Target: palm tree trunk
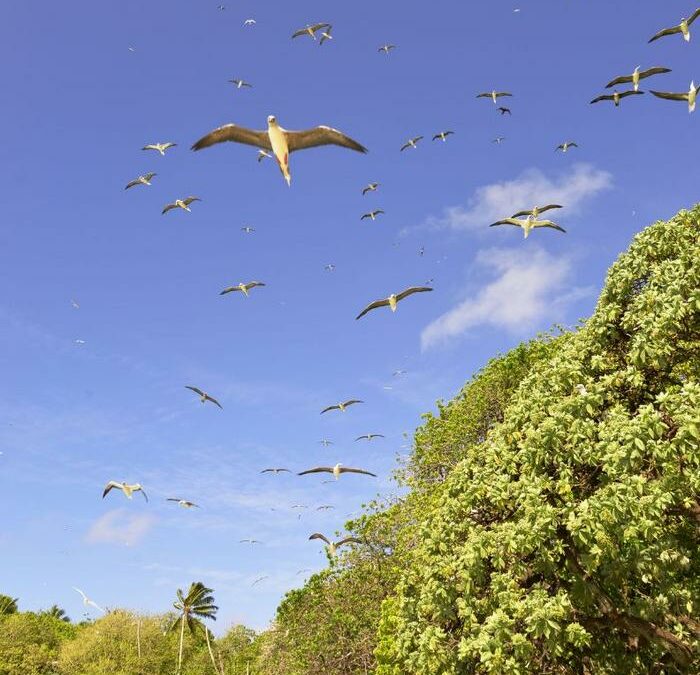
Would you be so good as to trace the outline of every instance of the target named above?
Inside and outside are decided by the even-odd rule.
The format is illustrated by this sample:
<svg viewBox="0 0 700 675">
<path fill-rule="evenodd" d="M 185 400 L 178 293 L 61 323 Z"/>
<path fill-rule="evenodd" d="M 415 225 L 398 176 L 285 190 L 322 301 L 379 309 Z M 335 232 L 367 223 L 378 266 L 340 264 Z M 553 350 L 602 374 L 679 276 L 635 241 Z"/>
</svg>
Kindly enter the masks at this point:
<svg viewBox="0 0 700 675">
<path fill-rule="evenodd" d="M 207 645 L 209 653 L 215 672 L 218 672 L 217 664 L 216 663 L 213 652 L 210 642 L 209 635 L 209 631 L 207 626 L 205 626 L 205 633 Z"/>
<path fill-rule="evenodd" d="M 183 653 L 184 635 L 185 619 L 183 615 L 181 618 L 181 626 L 180 639 L 178 661 L 178 669 L 177 671 L 178 675 L 181 671 Z"/>
<path fill-rule="evenodd" d="M 140 661 L 141 657 L 141 650 L 140 629 L 140 619 L 141 618 L 137 619 L 137 646 L 138 658 Z"/>
</svg>

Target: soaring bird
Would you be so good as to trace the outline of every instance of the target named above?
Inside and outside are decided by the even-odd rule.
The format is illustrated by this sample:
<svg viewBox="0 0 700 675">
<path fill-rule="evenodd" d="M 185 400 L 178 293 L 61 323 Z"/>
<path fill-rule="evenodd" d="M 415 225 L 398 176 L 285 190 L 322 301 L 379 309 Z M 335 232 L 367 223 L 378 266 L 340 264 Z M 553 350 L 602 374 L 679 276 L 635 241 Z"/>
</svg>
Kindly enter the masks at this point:
<svg viewBox="0 0 700 675">
<path fill-rule="evenodd" d="M 142 175 L 139 175 L 136 179 L 132 180 L 126 185 L 125 190 L 138 185 L 143 185 L 150 186 L 152 178 L 158 174 L 151 172 Z"/>
<path fill-rule="evenodd" d="M 254 25 L 257 23 L 255 19 L 251 18 L 247 18 L 243 23 L 244 28 L 245 27 L 249 27 Z"/>
<path fill-rule="evenodd" d="M 207 393 L 198 388 L 198 387 L 187 385 L 184 387 L 190 390 L 199 395 L 202 405 L 208 401 L 218 406 L 220 409 L 224 409 L 219 402 L 214 398 Z"/>
<path fill-rule="evenodd" d="M 650 43 L 662 37 L 679 33 L 681 33 L 686 42 L 690 42 L 690 32 L 689 27 L 700 15 L 700 8 L 697 8 L 689 18 L 682 18 L 678 25 L 668 28 L 662 29 L 649 40 Z"/>
<path fill-rule="evenodd" d="M 433 288 L 425 286 L 419 287 L 410 287 L 399 293 L 391 295 L 384 299 L 375 300 L 362 310 L 355 320 L 359 319 L 372 310 L 377 308 L 386 306 L 390 307 L 391 311 L 395 313 L 398 302 L 413 294 L 423 292 L 428 292 L 433 291 Z"/>
<path fill-rule="evenodd" d="M 324 270 L 328 272 L 332 272 L 336 269 L 336 265 L 332 263 L 327 263 L 329 264 L 324 265 Z"/>
<path fill-rule="evenodd" d="M 375 438 L 385 438 L 385 436 L 381 434 L 372 433 L 368 433 L 357 437 L 354 441 L 365 440 L 370 441 Z"/>
<path fill-rule="evenodd" d="M 92 606 L 96 608 L 101 612 L 106 613 L 106 611 L 92 600 L 86 596 L 86 594 L 80 589 L 76 587 L 71 587 L 81 595 L 83 604 L 85 606 Z"/>
<path fill-rule="evenodd" d="M 677 93 L 661 92 L 650 90 L 650 93 L 659 98 L 668 100 L 687 101 L 689 113 L 691 113 L 695 110 L 698 91 L 700 91 L 700 87 L 697 87 L 694 82 L 691 82 L 687 93 Z"/>
<path fill-rule="evenodd" d="M 330 445 L 334 444 L 333 442 L 327 439 L 322 439 L 318 441 L 318 442 L 325 447 L 327 447 Z"/>
<path fill-rule="evenodd" d="M 363 400 L 351 399 L 346 401 L 327 407 L 321 411 L 321 415 L 329 411 L 336 410 L 343 412 L 350 406 L 359 403 L 363 403 Z"/>
<path fill-rule="evenodd" d="M 188 500 L 177 498 L 167 498 L 166 501 L 175 502 L 181 507 L 189 509 L 194 507 L 199 508 L 197 504 Z"/>
<path fill-rule="evenodd" d="M 574 147 L 578 148 L 579 147 L 577 143 L 572 141 L 568 141 L 560 144 L 555 148 L 555 151 L 561 150 L 565 154 L 569 149 L 570 148 Z"/>
<path fill-rule="evenodd" d="M 376 191 L 380 185 L 380 183 L 376 182 L 370 182 L 364 189 L 363 187 L 362 193 L 363 197 L 367 193 Z"/>
<path fill-rule="evenodd" d="M 271 473 L 278 474 L 284 472 L 292 473 L 289 469 L 283 468 L 268 468 L 263 470 L 259 473 L 263 474 L 266 473 Z"/>
<path fill-rule="evenodd" d="M 248 291 L 256 287 L 261 287 L 266 285 L 265 283 L 257 281 L 252 281 L 248 283 L 242 283 L 242 282 L 237 285 L 228 287 L 224 289 L 220 292 L 220 295 L 228 294 L 229 293 L 238 291 L 242 292 L 244 296 L 248 297 L 249 295 Z"/>
<path fill-rule="evenodd" d="M 258 540 L 256 540 L 251 538 L 247 538 L 245 539 L 239 540 L 239 543 L 247 543 L 252 545 L 262 543 Z"/>
<path fill-rule="evenodd" d="M 325 41 L 334 39 L 333 38 L 332 34 L 331 36 L 332 27 L 330 24 L 325 30 L 321 31 L 321 36 L 319 44 L 319 46 L 324 44 Z"/>
<path fill-rule="evenodd" d="M 347 537 L 339 541 L 335 542 L 330 541 L 326 536 L 320 533 L 314 533 L 308 538 L 311 540 L 319 539 L 325 542 L 327 546 L 326 546 L 329 556 L 334 557 L 336 556 L 337 550 L 340 546 L 350 543 L 355 543 L 362 544 L 361 540 L 355 537 Z"/>
<path fill-rule="evenodd" d="M 159 152 L 163 156 L 165 155 L 165 151 L 172 147 L 174 147 L 178 144 L 171 142 L 163 143 L 148 144 L 143 147 L 142 150 L 154 150 Z"/>
<path fill-rule="evenodd" d="M 637 66 L 631 75 L 619 76 L 609 82 L 605 87 L 608 88 L 621 84 L 632 83 L 633 87 L 636 92 L 639 88 L 639 81 L 653 75 L 671 72 L 671 69 L 663 67 L 653 67 L 643 71 L 640 70 L 640 66 Z"/>
<path fill-rule="evenodd" d="M 251 234 L 255 232 L 255 230 L 253 227 L 249 226 L 245 226 L 241 228 L 241 231 L 247 234 Z"/>
<path fill-rule="evenodd" d="M 492 143 L 494 143 L 500 145 L 505 139 L 505 137 L 499 136 L 493 139 L 492 138 Z"/>
<path fill-rule="evenodd" d="M 332 467 L 317 467 L 297 473 L 299 476 L 316 473 L 331 473 L 334 477 L 336 481 L 338 480 L 340 475 L 344 473 L 353 473 L 367 475 L 374 477 L 377 475 L 363 469 L 344 467 L 340 462 Z"/>
<path fill-rule="evenodd" d="M 228 81 L 229 82 L 233 84 L 234 84 L 237 89 L 240 89 L 244 87 L 251 88 L 252 88 L 253 85 L 241 79 L 234 78 Z"/>
<path fill-rule="evenodd" d="M 321 505 L 317 507 L 316 508 L 317 511 L 330 510 L 334 509 L 336 508 L 332 505 Z"/>
<path fill-rule="evenodd" d="M 532 209 L 519 211 L 512 215 L 511 217 L 514 218 L 531 216 L 536 217 L 545 212 L 549 210 L 563 208 L 561 205 L 555 204 L 550 204 L 543 206 L 534 206 Z"/>
<path fill-rule="evenodd" d="M 251 584 L 251 586 L 254 586 L 266 579 L 269 578 L 269 575 L 264 575 L 257 577 Z"/>
<path fill-rule="evenodd" d="M 297 37 L 307 35 L 311 37 L 316 41 L 316 32 L 322 29 L 326 29 L 332 26 L 328 23 L 315 23 L 317 24 L 308 25 L 305 27 L 296 31 L 291 35 L 292 39 Z"/>
<path fill-rule="evenodd" d="M 361 220 L 368 219 L 368 218 L 372 220 L 372 221 L 376 220 L 377 216 L 385 213 L 384 210 L 380 209 L 376 209 L 368 213 L 366 213 L 361 216 Z"/>
<path fill-rule="evenodd" d="M 443 131 L 436 134 L 432 137 L 433 142 L 434 141 L 439 139 L 444 142 L 446 141 L 446 137 L 455 134 L 453 133 L 455 132 L 447 130 L 449 131 Z"/>
<path fill-rule="evenodd" d="M 494 90 L 490 92 L 486 92 L 478 94 L 475 98 L 490 98 L 496 106 L 497 103 L 497 99 L 501 97 L 513 97 L 512 93 L 506 92 L 501 92 Z"/>
<path fill-rule="evenodd" d="M 378 50 L 378 52 L 387 54 L 388 55 L 390 51 L 396 48 L 396 45 L 392 44 L 386 44 L 381 46 Z"/>
<path fill-rule="evenodd" d="M 642 95 L 644 92 L 635 89 L 621 92 L 613 91 L 612 95 L 600 95 L 589 102 L 592 104 L 602 101 L 613 101 L 615 106 L 615 107 L 619 107 L 621 100 L 629 96 L 638 95 Z"/>
<path fill-rule="evenodd" d="M 104 499 L 109 492 L 113 489 L 120 489 L 128 499 L 132 499 L 133 493 L 136 492 L 141 492 L 147 502 L 148 502 L 148 498 L 140 483 L 128 484 L 124 482 L 110 481 L 105 486 L 102 497 Z"/>
<path fill-rule="evenodd" d="M 272 158 L 273 156 L 272 154 L 264 150 L 258 150 L 257 157 L 257 159 L 258 163 L 268 158 Z"/>
<path fill-rule="evenodd" d="M 289 154 L 297 150 L 301 150 L 324 145 L 336 145 L 364 153 L 368 152 L 366 148 L 348 136 L 337 130 L 327 126 L 318 126 L 310 129 L 299 131 L 286 130 L 279 125 L 275 116 L 271 115 L 268 118 L 268 127 L 266 131 L 250 129 L 233 124 L 228 124 L 214 130 L 200 139 L 192 146 L 192 150 L 199 150 L 221 142 L 228 141 L 252 145 L 265 150 L 272 150 L 278 162 L 281 171 L 288 185 L 292 184 L 289 170 Z"/>
<path fill-rule="evenodd" d="M 190 196 L 184 199 L 178 199 L 171 203 L 166 204 L 162 211 L 162 215 L 174 209 L 179 208 L 184 210 L 188 212 L 192 212 L 188 205 L 196 201 L 202 201 L 199 197 Z"/>
<path fill-rule="evenodd" d="M 424 138 L 422 137 L 424 136 L 418 136 L 408 140 L 400 149 L 400 151 L 404 151 L 406 149 L 410 147 L 416 149 L 417 147 L 417 143 Z"/>
<path fill-rule="evenodd" d="M 564 229 L 552 221 L 548 220 L 537 220 L 537 216 L 529 215 L 525 219 L 511 218 L 504 219 L 491 224 L 490 227 L 502 225 L 511 225 L 521 227 L 524 233 L 524 238 L 528 237 L 531 230 L 535 228 L 548 228 L 555 229 L 561 232 L 566 232 Z"/>
<path fill-rule="evenodd" d="M 510 108 L 501 106 L 502 107 L 498 107 L 498 111 L 502 116 L 508 114 L 508 115 L 512 115 Z"/>
</svg>

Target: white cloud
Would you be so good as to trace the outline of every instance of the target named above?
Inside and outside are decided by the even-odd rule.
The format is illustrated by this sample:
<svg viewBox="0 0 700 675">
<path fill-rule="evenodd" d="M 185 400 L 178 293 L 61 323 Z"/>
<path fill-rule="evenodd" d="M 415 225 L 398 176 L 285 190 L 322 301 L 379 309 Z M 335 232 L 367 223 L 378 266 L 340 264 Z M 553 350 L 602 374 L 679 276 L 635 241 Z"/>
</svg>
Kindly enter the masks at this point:
<svg viewBox="0 0 700 675">
<path fill-rule="evenodd" d="M 126 509 L 121 508 L 107 512 L 92 524 L 86 536 L 86 541 L 93 543 L 116 543 L 130 546 L 139 543 L 151 529 L 157 520 L 154 516 L 146 514 L 130 515 Z"/>
<path fill-rule="evenodd" d="M 575 164 L 570 172 L 553 179 L 548 177 L 539 169 L 528 169 L 515 179 L 478 187 L 469 201 L 467 207 L 455 206 L 445 208 L 441 216 L 428 218 L 426 225 L 433 227 L 444 227 L 460 230 L 483 228 L 492 222 L 511 215 L 515 211 L 549 203 L 558 203 L 565 207 L 557 217 L 575 214 L 586 200 L 612 187 L 612 176 L 609 172 L 598 169 L 588 164 Z"/>
<path fill-rule="evenodd" d="M 590 293 L 590 289 L 576 287 L 566 288 L 572 269 L 571 259 L 559 256 L 554 256 L 541 249 L 494 249 L 480 251 L 475 262 L 497 274 L 496 278 L 470 297 L 432 322 L 422 331 L 421 338 L 422 349 L 426 349 L 479 325 L 488 325 L 517 333 L 526 332 L 544 320 L 554 321 L 560 318 L 563 311 L 570 302 Z"/>
</svg>

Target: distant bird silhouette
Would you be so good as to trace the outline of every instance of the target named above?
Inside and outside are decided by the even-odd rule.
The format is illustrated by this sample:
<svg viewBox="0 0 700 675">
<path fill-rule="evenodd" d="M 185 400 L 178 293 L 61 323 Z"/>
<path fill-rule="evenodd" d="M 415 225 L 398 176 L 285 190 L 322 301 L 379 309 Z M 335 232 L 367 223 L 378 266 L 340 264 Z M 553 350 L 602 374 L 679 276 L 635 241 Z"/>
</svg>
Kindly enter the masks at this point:
<svg viewBox="0 0 700 675">
<path fill-rule="evenodd" d="M 408 140 L 400 149 L 401 152 L 409 148 L 417 149 L 417 145 L 423 138 L 423 136 L 418 136 Z"/>
<path fill-rule="evenodd" d="M 172 147 L 176 147 L 177 144 L 172 142 L 165 143 L 147 144 L 141 150 L 153 150 L 159 152 L 160 156 L 164 156 L 167 150 Z"/>
<path fill-rule="evenodd" d="M 332 467 L 320 466 L 322 467 L 316 467 L 298 473 L 299 476 L 307 475 L 315 473 L 329 473 L 333 475 L 336 481 L 338 480 L 340 475 L 344 473 L 351 473 L 367 475 L 374 477 L 377 475 L 364 469 L 344 467 L 340 462 Z"/>
<path fill-rule="evenodd" d="M 126 185 L 125 190 L 127 190 L 135 186 L 139 185 L 143 185 L 150 186 L 152 178 L 156 176 L 157 174 L 153 172 L 150 172 L 143 175 L 138 176 L 137 178 L 131 181 Z"/>
<path fill-rule="evenodd" d="M 263 287 L 267 285 L 263 282 L 255 281 L 250 281 L 252 282 L 244 283 L 242 282 L 237 285 L 227 287 L 220 292 L 220 295 L 224 295 L 229 293 L 238 291 L 242 292 L 244 296 L 248 297 L 250 289 L 257 287 Z"/>
<path fill-rule="evenodd" d="M 433 291 L 433 288 L 429 287 L 411 287 L 399 293 L 391 295 L 384 299 L 375 300 L 362 310 L 356 318 L 356 320 L 361 318 L 369 312 L 377 308 L 387 306 L 395 313 L 398 302 L 415 293 L 428 292 Z"/>
<path fill-rule="evenodd" d="M 106 611 L 92 600 L 88 598 L 84 592 L 80 589 L 76 587 L 71 587 L 81 595 L 83 604 L 85 606 L 90 606 L 94 607 L 100 611 L 106 614 Z"/>
<path fill-rule="evenodd" d="M 186 385 L 185 388 L 189 389 L 198 395 L 202 404 L 206 403 L 208 401 L 223 409 L 221 405 L 218 400 L 211 396 L 207 393 L 195 386 Z"/>
<path fill-rule="evenodd" d="M 349 406 L 360 403 L 363 403 L 363 401 L 355 399 L 351 399 L 334 405 L 333 405 L 326 408 L 321 411 L 321 414 L 334 410 L 338 410 L 344 412 Z"/>
<path fill-rule="evenodd" d="M 285 472 L 291 473 L 292 472 L 288 469 L 284 468 L 269 468 L 265 469 L 260 472 L 261 474 L 268 473 L 272 473 L 277 474 Z"/>
<path fill-rule="evenodd" d="M 614 103 L 615 107 L 619 107 L 621 100 L 627 97 L 637 95 L 642 95 L 644 92 L 636 90 L 629 90 L 621 92 L 613 91 L 612 95 L 600 95 L 589 102 L 592 104 L 603 101 L 611 101 Z"/>
<path fill-rule="evenodd" d="M 512 115 L 510 108 L 501 106 L 503 107 L 497 107 L 498 113 L 499 111 L 501 115 Z"/>
</svg>

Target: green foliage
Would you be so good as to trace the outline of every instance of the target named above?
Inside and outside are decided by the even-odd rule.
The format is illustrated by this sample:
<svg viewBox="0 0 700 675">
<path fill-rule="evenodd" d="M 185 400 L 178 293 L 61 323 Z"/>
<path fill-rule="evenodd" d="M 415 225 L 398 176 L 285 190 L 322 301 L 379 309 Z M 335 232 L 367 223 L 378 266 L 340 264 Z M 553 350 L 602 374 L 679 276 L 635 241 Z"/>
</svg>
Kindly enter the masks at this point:
<svg viewBox="0 0 700 675">
<path fill-rule="evenodd" d="M 65 622 L 70 622 L 70 619 L 64 610 L 57 605 L 55 604 L 46 610 L 42 610 L 39 614 L 49 616 L 61 620 Z"/>
<path fill-rule="evenodd" d="M 13 598 L 9 596 L 0 594 L 0 619 L 4 616 L 18 612 L 17 598 Z"/>
<path fill-rule="evenodd" d="M 434 508 L 424 515 L 419 544 L 411 553 L 395 595 L 384 602 L 378 651 L 379 675 L 458 673 L 609 673 L 698 672 L 700 582 L 700 208 L 656 225 L 637 235 L 629 251 L 613 265 L 592 319 L 575 333 L 558 337 L 551 355 L 533 366 L 498 418 L 473 424 L 491 428 L 480 442 L 465 442 L 461 462 L 447 475 Z M 443 428 L 464 423 L 449 420 L 458 406 L 442 411 L 443 423 L 426 437 L 435 456 L 454 454 L 454 436 L 443 434 Z"/>
</svg>

